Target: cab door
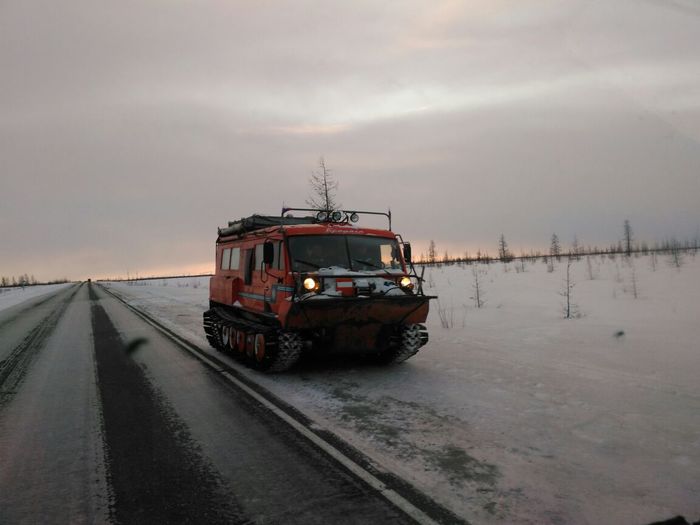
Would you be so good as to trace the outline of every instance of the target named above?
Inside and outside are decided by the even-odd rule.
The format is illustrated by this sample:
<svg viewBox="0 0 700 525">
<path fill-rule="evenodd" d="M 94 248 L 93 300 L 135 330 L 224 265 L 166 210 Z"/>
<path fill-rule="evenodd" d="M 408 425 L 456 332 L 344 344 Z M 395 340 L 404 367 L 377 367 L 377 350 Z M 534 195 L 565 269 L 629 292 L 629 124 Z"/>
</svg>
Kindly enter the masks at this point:
<svg viewBox="0 0 700 525">
<path fill-rule="evenodd" d="M 235 302 L 241 280 L 239 275 L 240 253 L 240 247 L 222 246 L 217 251 L 217 267 L 215 275 L 210 279 L 210 300 L 223 304 L 230 305 Z"/>
</svg>

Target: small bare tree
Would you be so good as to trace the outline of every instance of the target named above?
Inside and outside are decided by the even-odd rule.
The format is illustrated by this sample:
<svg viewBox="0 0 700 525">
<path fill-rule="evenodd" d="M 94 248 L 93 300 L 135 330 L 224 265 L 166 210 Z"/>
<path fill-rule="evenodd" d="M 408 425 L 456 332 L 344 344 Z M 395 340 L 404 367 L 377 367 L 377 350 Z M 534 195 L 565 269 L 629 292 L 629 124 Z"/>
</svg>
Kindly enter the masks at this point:
<svg viewBox="0 0 700 525">
<path fill-rule="evenodd" d="M 578 307 L 573 301 L 572 292 L 575 285 L 571 272 L 571 266 L 572 262 L 571 259 L 567 259 L 566 270 L 563 284 L 563 288 L 560 294 L 564 299 L 563 311 L 565 319 L 570 319 L 579 317 Z"/>
<path fill-rule="evenodd" d="M 629 220 L 625 219 L 623 226 L 624 250 L 625 255 L 629 257 L 631 254 L 632 250 L 633 234 L 631 226 Z"/>
<path fill-rule="evenodd" d="M 503 234 L 501 234 L 499 239 L 498 248 L 499 259 L 502 263 L 506 263 L 512 261 L 513 257 L 509 251 L 507 243 Z"/>
<path fill-rule="evenodd" d="M 309 180 L 311 188 L 311 194 L 306 201 L 307 205 L 313 208 L 328 211 L 336 210 L 341 206 L 336 199 L 336 194 L 339 184 L 335 179 L 331 171 L 326 165 L 323 155 L 319 160 L 319 166 L 317 170 L 313 171 Z"/>
<path fill-rule="evenodd" d="M 571 254 L 577 261 L 580 260 L 581 247 L 580 247 L 577 235 L 574 235 L 574 236 L 571 249 Z"/>
<path fill-rule="evenodd" d="M 560 259 L 561 251 L 561 247 L 559 239 L 555 232 L 553 233 L 551 238 L 550 251 L 550 257 L 556 257 L 557 261 L 561 260 Z"/>
<path fill-rule="evenodd" d="M 428 253 L 428 260 L 429 264 L 433 265 L 436 263 L 437 255 L 436 246 L 434 240 L 431 239 L 429 244 Z"/>
</svg>

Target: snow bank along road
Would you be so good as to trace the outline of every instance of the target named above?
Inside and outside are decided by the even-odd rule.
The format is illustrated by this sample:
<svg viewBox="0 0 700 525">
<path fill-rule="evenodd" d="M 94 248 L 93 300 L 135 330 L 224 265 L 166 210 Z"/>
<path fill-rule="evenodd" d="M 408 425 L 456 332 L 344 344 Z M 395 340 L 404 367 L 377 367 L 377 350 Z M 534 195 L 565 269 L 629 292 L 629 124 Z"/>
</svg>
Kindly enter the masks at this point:
<svg viewBox="0 0 700 525">
<path fill-rule="evenodd" d="M 459 520 L 391 475 L 374 470 L 358 453 L 331 436 L 325 436 L 297 413 L 211 357 L 196 357 L 197 349 L 161 328 L 97 286 L 75 285 L 0 311 L 0 523 L 174 523 L 447 523 Z"/>
</svg>

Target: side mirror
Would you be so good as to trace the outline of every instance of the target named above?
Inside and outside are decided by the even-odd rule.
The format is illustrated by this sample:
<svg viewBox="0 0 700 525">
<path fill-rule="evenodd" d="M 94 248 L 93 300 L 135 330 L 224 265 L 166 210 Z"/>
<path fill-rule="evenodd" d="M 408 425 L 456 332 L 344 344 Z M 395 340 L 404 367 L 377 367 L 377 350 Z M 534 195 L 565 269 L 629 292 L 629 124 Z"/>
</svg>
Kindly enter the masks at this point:
<svg viewBox="0 0 700 525">
<path fill-rule="evenodd" d="M 263 261 L 266 266 L 271 266 L 274 261 L 274 244 L 268 241 L 264 243 L 263 248 Z"/>
<path fill-rule="evenodd" d="M 410 243 L 404 243 L 403 248 L 403 253 L 405 261 L 405 262 L 410 263 L 411 261 L 411 247 Z"/>
</svg>

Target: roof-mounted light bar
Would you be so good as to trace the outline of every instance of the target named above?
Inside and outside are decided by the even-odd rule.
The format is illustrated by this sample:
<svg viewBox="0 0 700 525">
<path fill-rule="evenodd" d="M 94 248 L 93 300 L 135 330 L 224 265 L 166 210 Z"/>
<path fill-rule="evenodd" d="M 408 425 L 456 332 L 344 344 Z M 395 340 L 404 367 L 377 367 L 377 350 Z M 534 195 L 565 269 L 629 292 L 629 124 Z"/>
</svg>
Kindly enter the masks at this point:
<svg viewBox="0 0 700 525">
<path fill-rule="evenodd" d="M 359 214 L 378 215 L 385 216 L 388 220 L 389 226 L 389 230 L 391 230 L 391 211 L 383 212 L 375 212 L 355 210 L 324 210 L 304 208 L 299 208 L 283 207 L 282 210 L 281 216 L 285 216 L 288 212 L 295 211 L 314 212 L 316 220 L 320 222 L 347 223 L 349 222 L 354 223 L 359 222 Z"/>
</svg>

